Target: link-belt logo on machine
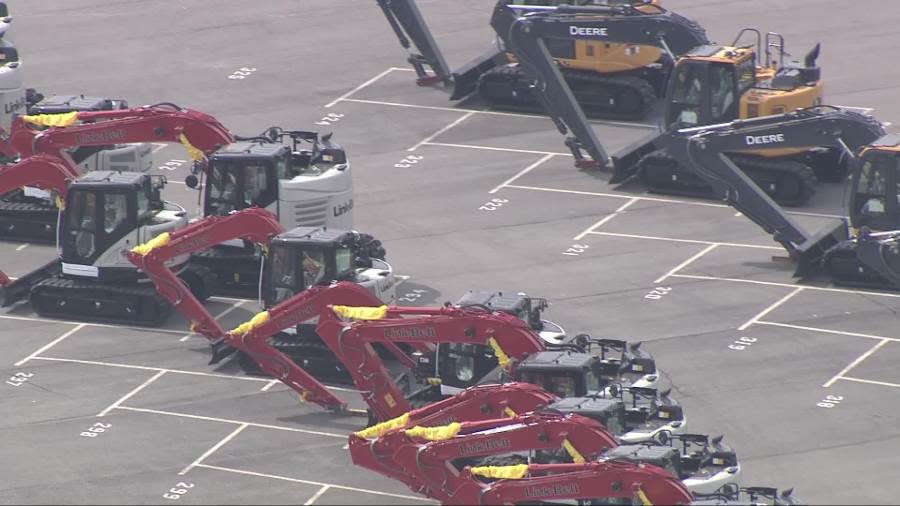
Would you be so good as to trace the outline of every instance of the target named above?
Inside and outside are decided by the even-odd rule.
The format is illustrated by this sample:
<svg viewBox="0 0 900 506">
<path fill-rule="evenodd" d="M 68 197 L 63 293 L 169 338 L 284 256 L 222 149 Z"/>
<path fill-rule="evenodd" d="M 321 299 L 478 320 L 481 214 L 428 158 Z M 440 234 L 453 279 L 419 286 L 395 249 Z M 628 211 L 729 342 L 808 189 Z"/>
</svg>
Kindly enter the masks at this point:
<svg viewBox="0 0 900 506">
<path fill-rule="evenodd" d="M 348 212 L 353 209 L 354 203 L 351 198 L 348 202 L 333 207 L 333 216 L 338 217 Z"/>
<path fill-rule="evenodd" d="M 552 486 L 535 486 L 524 488 L 524 495 L 527 497 L 545 497 L 567 495 L 574 495 L 580 493 L 580 488 L 578 483 L 556 484 Z"/>
<path fill-rule="evenodd" d="M 433 338 L 437 336 L 437 333 L 435 327 L 410 327 L 408 328 L 390 328 L 384 330 L 384 338 L 389 339 L 402 339 L 407 338 L 411 339 L 424 338 Z"/>
<path fill-rule="evenodd" d="M 759 145 L 766 144 L 783 143 L 785 142 L 785 138 L 783 133 L 778 133 L 780 134 L 757 136 L 746 136 L 745 141 L 747 145 Z"/>
<path fill-rule="evenodd" d="M 481 453 L 488 451 L 511 448 L 511 440 L 507 438 L 502 439 L 479 441 L 477 442 L 464 444 L 459 447 L 459 455 L 463 456 Z"/>
<path fill-rule="evenodd" d="M 604 37 L 608 36 L 608 28 L 604 27 L 587 27 L 569 26 L 569 31 L 570 35 L 577 36 L 597 36 Z"/>
<path fill-rule="evenodd" d="M 5 104 L 4 109 L 6 114 L 10 114 L 15 113 L 26 108 L 27 103 L 25 97 L 21 97 L 20 99 Z"/>
<path fill-rule="evenodd" d="M 97 132 L 91 132 L 79 133 L 75 135 L 75 140 L 76 144 L 108 143 L 112 143 L 124 140 L 126 138 L 127 134 L 126 130 L 122 129 Z"/>
</svg>

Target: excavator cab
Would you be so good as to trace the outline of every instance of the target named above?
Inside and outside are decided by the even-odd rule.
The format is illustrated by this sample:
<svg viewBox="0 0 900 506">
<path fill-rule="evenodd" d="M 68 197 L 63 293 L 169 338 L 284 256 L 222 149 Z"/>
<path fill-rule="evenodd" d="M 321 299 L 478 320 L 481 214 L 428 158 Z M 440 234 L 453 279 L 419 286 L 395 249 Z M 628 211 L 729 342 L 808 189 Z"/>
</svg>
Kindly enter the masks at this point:
<svg viewBox="0 0 900 506">
<path fill-rule="evenodd" d="M 209 157 L 204 192 L 204 216 L 222 216 L 234 211 L 254 206 L 268 209 L 279 216 L 280 221 L 285 228 L 300 226 L 330 226 L 346 228 L 351 225 L 352 193 L 346 153 L 340 146 L 332 142 L 330 134 L 320 137 L 317 132 L 285 131 L 273 126 L 261 136 L 243 139 L 222 148 Z M 194 174 L 185 179 L 189 187 L 196 188 L 200 182 Z M 313 193 L 304 196 L 304 191 Z"/>
<path fill-rule="evenodd" d="M 900 229 L 900 172 L 900 136 L 889 135 L 872 144 L 863 150 L 857 165 L 858 169 L 852 174 L 849 213 L 851 227 L 858 228 L 866 227 L 874 231 L 887 231 Z"/>
<path fill-rule="evenodd" d="M 95 263 L 101 255 L 108 254 L 114 245 L 131 235 L 141 226 L 152 224 L 156 212 L 162 210 L 164 205 L 159 192 L 166 182 L 163 178 L 139 173 L 123 172 L 94 171 L 86 174 L 74 182 L 69 188 L 66 211 L 60 227 L 61 256 L 64 274 L 75 273 L 70 271 L 87 269 L 97 271 L 97 267 L 88 267 Z M 136 272 L 130 268 L 132 277 Z M 101 270 L 98 275 L 107 274 Z M 115 275 L 113 270 L 109 275 Z M 85 275 L 80 272 L 75 275 Z"/>
<path fill-rule="evenodd" d="M 290 298 L 311 286 L 326 284 L 336 281 L 353 281 L 355 274 L 355 257 L 352 245 L 354 240 L 352 232 L 313 227 L 299 227 L 278 236 L 272 240 L 264 266 L 261 295 L 265 307 L 272 307 Z"/>
</svg>

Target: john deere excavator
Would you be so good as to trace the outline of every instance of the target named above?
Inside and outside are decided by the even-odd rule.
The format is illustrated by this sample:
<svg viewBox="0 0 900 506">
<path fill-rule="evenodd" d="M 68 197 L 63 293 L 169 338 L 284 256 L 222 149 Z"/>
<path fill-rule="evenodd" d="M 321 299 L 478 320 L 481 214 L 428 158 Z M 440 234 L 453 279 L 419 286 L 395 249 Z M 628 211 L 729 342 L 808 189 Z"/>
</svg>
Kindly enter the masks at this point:
<svg viewBox="0 0 900 506">
<path fill-rule="evenodd" d="M 900 137 L 884 135 L 882 125 L 868 116 L 834 107 L 822 106 L 786 114 L 674 131 L 663 139 L 666 149 L 676 160 L 689 167 L 713 188 L 716 195 L 770 233 L 798 263 L 796 276 L 803 277 L 825 272 L 837 284 L 885 289 L 900 289 L 900 257 L 892 246 L 900 228 L 900 209 L 898 205 L 898 163 L 900 159 Z M 810 146 L 826 146 L 842 150 L 852 163 L 848 217 L 811 235 L 790 217 L 735 165 L 731 152 L 764 149 L 772 146 L 783 149 Z"/>
<path fill-rule="evenodd" d="M 677 57 L 667 90 L 661 133 L 642 140 L 620 152 L 612 160 L 615 169 L 611 182 L 620 182 L 637 174 L 649 189 L 658 192 L 710 196 L 711 191 L 706 183 L 659 149 L 662 135 L 674 129 L 775 114 L 820 104 L 822 100 L 821 70 L 815 63 L 819 53 L 818 45 L 808 54 L 802 64 L 784 64 L 784 37 L 770 33 L 764 37 L 756 29 L 744 29 L 732 45 L 700 45 Z M 579 168 L 605 167 L 611 161 L 558 68 L 548 48 L 548 43 L 555 38 L 568 35 L 582 40 L 613 43 L 623 41 L 666 48 L 684 37 L 688 27 L 668 12 L 637 15 L 627 7 L 556 7 L 523 16 L 513 7 L 497 6 L 491 24 L 510 51 L 517 55 L 520 64 L 539 81 L 535 88 L 561 133 L 573 132 L 566 140 Z M 735 162 L 781 205 L 802 205 L 812 196 L 818 179 L 835 181 L 842 178 L 847 170 L 838 151 L 809 145 L 801 149 L 775 149 L 770 147 L 750 153 L 736 153 Z M 754 44 L 742 45 L 740 41 L 747 33 L 757 36 Z"/>
<path fill-rule="evenodd" d="M 610 43 L 584 41 L 576 32 L 559 34 L 548 40 L 547 46 L 560 71 L 584 110 L 590 116 L 633 120 L 642 119 L 650 112 L 658 96 L 663 96 L 675 56 L 708 42 L 704 30 L 694 22 L 673 13 L 667 14 L 683 23 L 685 37 L 671 42 L 666 51 L 656 45 L 643 45 L 639 35 L 633 41 L 626 38 Z M 535 90 L 534 76 L 519 66 L 518 58 L 508 45 L 495 45 L 484 54 L 455 71 L 450 70 L 414 0 L 377 0 L 402 46 L 409 50 L 411 41 L 419 53 L 411 53 L 408 60 L 416 71 L 419 85 L 441 83 L 454 86 L 450 100 L 459 100 L 476 93 L 492 106 L 507 109 L 541 110 L 541 101 Z M 656 0 L 498 0 L 497 8 L 507 5 L 521 14 L 543 12 L 543 7 L 596 6 L 612 6 L 633 16 L 652 15 L 666 12 Z"/>
</svg>

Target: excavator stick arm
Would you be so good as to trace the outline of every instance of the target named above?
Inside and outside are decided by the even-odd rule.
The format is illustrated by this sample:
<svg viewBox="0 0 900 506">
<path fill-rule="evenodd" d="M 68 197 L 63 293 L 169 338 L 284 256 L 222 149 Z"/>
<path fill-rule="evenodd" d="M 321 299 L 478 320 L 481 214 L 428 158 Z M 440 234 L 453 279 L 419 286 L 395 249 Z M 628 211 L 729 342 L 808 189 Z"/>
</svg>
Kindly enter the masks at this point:
<svg viewBox="0 0 900 506">
<path fill-rule="evenodd" d="M 255 208 L 249 208 L 224 216 L 211 216 L 200 220 L 176 232 L 159 235 L 147 243 L 136 247 L 127 253 L 128 259 L 151 279 L 161 295 L 189 320 L 193 322 L 192 329 L 214 342 L 222 338 L 226 333 L 194 295 L 186 284 L 182 281 L 166 266 L 165 262 L 179 256 L 204 250 L 230 239 L 243 239 L 260 244 L 267 245 L 272 238 L 284 231 L 276 217 L 266 210 Z"/>
<path fill-rule="evenodd" d="M 581 168 L 595 168 L 608 165 L 610 159 L 564 78 L 547 47 L 544 39 L 557 38 L 595 40 L 611 43 L 627 43 L 660 47 L 675 57 L 697 46 L 709 43 L 704 30 L 695 23 L 672 12 L 661 9 L 648 13 L 631 6 L 605 7 L 584 7 L 564 6 L 539 8 L 523 7 L 531 13 L 523 16 L 520 8 L 500 4 L 495 8 L 490 24 L 504 42 L 506 49 L 513 52 L 522 66 L 536 81 L 536 95 L 561 133 L 565 135 L 571 132 L 572 136 L 566 139 L 566 144 L 572 152 L 577 166 Z"/>
<path fill-rule="evenodd" d="M 873 142 L 884 134 L 881 124 L 868 116 L 851 111 L 829 107 L 817 107 L 780 115 L 764 117 L 674 131 L 663 138 L 668 153 L 679 162 L 688 167 L 712 187 L 715 194 L 763 228 L 793 256 L 799 260 L 804 269 L 818 261 L 830 246 L 847 237 L 846 224 L 841 224 L 824 234 L 818 234 L 814 239 L 753 181 L 731 161 L 727 153 L 737 151 L 752 151 L 771 148 L 830 147 L 849 150 L 849 156 L 866 144 Z"/>
<path fill-rule="evenodd" d="M 424 85 L 439 82 L 449 83 L 452 78 L 451 72 L 424 19 L 414 0 L 376 0 L 403 47 L 409 51 L 411 47 L 410 42 L 415 46 L 419 54 L 410 53 L 409 62 L 417 73 L 419 85 Z M 435 74 L 428 74 L 425 64 L 429 66 Z"/>
</svg>

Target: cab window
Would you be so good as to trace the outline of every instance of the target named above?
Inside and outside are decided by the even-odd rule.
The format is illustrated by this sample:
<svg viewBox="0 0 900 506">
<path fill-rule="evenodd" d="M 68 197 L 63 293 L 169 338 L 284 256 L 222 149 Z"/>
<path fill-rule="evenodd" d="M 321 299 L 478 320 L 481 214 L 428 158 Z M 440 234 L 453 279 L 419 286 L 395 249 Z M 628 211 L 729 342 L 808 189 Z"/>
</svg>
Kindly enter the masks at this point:
<svg viewBox="0 0 900 506">
<path fill-rule="evenodd" d="M 738 82 L 740 93 L 742 94 L 755 85 L 756 79 L 755 58 L 750 58 L 744 62 L 737 65 Z"/>
<path fill-rule="evenodd" d="M 316 285 L 324 279 L 325 275 L 325 265 L 324 252 L 313 250 L 311 251 L 302 251 L 301 267 L 303 272 L 303 277 L 304 289 Z"/>
<path fill-rule="evenodd" d="M 733 119 L 736 117 L 735 104 L 735 84 L 734 80 L 733 67 L 729 65 L 714 65 L 710 70 L 710 88 L 711 110 L 712 122 L 716 123 Z"/>
<path fill-rule="evenodd" d="M 285 248 L 273 248 L 271 251 L 271 275 L 272 293 L 273 299 L 270 304 L 274 305 L 284 301 L 290 298 L 295 294 L 296 282 L 296 266 L 289 249 Z"/>
<path fill-rule="evenodd" d="M 74 196 L 70 200 L 67 213 L 70 232 L 74 237 L 75 254 L 80 258 L 85 259 L 89 258 L 94 254 L 96 247 L 97 217 L 97 199 L 96 194 L 89 192 L 73 192 Z"/>
<path fill-rule="evenodd" d="M 127 197 L 125 194 L 107 193 L 104 198 L 104 230 L 107 234 L 111 233 L 124 223 L 127 217 Z"/>
<path fill-rule="evenodd" d="M 343 273 L 348 271 L 352 269 L 353 265 L 353 254 L 349 248 L 338 248 L 336 251 L 336 271 L 339 273 Z"/>
<path fill-rule="evenodd" d="M 863 165 L 860 175 L 858 192 L 862 198 L 859 212 L 865 217 L 873 219 L 878 219 L 883 217 L 887 214 L 886 205 L 886 187 L 885 176 L 878 166 L 867 160 Z"/>
<path fill-rule="evenodd" d="M 244 168 L 244 173 L 246 178 L 245 183 L 245 191 L 244 199 L 246 204 L 250 204 L 258 200 L 260 196 L 268 190 L 268 184 L 265 166 L 259 165 L 249 165 Z"/>
<path fill-rule="evenodd" d="M 465 383 L 473 381 L 475 373 L 475 359 L 474 355 L 477 351 L 473 345 L 456 343 L 449 343 L 446 348 L 447 353 L 446 357 L 457 381 Z"/>
<path fill-rule="evenodd" d="M 137 209 L 138 219 L 142 218 L 149 214 L 151 210 L 150 211 L 149 181 L 141 191 L 137 192 L 136 201 L 137 199 Z"/>
</svg>

